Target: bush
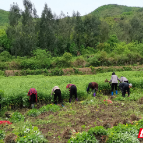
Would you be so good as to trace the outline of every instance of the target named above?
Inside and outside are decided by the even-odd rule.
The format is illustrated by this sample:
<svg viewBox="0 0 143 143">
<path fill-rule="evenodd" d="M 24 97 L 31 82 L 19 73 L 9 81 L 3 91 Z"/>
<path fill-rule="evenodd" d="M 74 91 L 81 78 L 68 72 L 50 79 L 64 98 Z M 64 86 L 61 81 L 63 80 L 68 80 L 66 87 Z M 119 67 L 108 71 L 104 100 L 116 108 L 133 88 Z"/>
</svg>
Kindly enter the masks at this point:
<svg viewBox="0 0 143 143">
<path fill-rule="evenodd" d="M 18 112 L 14 112 L 11 117 L 10 120 L 10 122 L 15 123 L 17 123 L 19 121 L 24 121 L 25 117 L 20 113 Z"/>
<path fill-rule="evenodd" d="M 71 65 L 71 61 L 70 63 L 71 59 L 68 59 L 68 55 L 67 57 L 58 57 L 54 60 L 52 64 L 54 68 L 55 67 L 61 67 L 59 68 L 64 67 L 70 67 Z M 70 57 L 70 56 L 69 55 L 69 57 Z"/>
<path fill-rule="evenodd" d="M 36 59 L 32 57 L 32 58 L 21 61 L 21 68 L 24 69 L 28 69 L 29 68 L 31 70 L 40 69 L 45 68 L 49 69 L 47 68 L 50 68 L 51 64 L 51 62 L 49 58 L 48 58 L 41 60 L 36 60 Z"/>
<path fill-rule="evenodd" d="M 72 54 L 71 54 L 67 52 L 63 54 L 63 58 L 68 62 L 70 62 L 72 58 Z"/>
<path fill-rule="evenodd" d="M 60 76 L 64 74 L 63 70 L 58 68 L 53 69 L 51 71 L 51 75 L 53 76 L 58 75 L 56 76 Z"/>
<path fill-rule="evenodd" d="M 77 133 L 76 137 L 74 137 L 70 139 L 69 139 L 67 143 L 72 143 L 70 142 L 75 143 L 91 143 L 89 142 L 98 143 L 100 142 L 94 137 L 96 136 L 92 135 L 92 136 L 86 132 L 81 132 L 83 133 Z"/>
<path fill-rule="evenodd" d="M 3 130 L 0 129 L 0 141 L 4 139 L 5 135 Z"/>
<path fill-rule="evenodd" d="M 87 61 L 88 61 L 90 65 L 95 66 L 95 67 L 100 66 L 100 61 L 98 60 L 98 56 L 94 55 L 94 57 L 90 57 Z"/>
<path fill-rule="evenodd" d="M 85 66 L 83 65 L 85 61 L 83 57 L 84 56 L 79 56 L 78 58 L 77 56 L 76 62 L 75 60 L 74 64 L 76 67 L 79 66 Z"/>
<path fill-rule="evenodd" d="M 82 49 L 81 53 L 82 55 L 91 54 L 95 54 L 96 52 L 96 50 L 95 49 L 91 47 L 87 47 L 86 49 Z"/>
<path fill-rule="evenodd" d="M 11 58 L 11 56 L 9 52 L 5 51 L 4 50 L 1 54 L 0 52 L 0 60 L 3 62 L 9 61 Z"/>
</svg>

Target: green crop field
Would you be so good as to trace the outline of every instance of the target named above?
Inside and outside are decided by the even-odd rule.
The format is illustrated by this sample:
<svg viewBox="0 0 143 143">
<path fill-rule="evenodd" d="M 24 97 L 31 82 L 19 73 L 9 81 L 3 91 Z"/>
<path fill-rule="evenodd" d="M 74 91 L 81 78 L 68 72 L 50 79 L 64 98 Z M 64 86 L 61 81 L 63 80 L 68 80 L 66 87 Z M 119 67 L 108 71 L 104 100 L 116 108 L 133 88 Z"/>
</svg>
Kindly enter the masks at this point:
<svg viewBox="0 0 143 143">
<path fill-rule="evenodd" d="M 4 143 L 11 137 L 11 133 L 15 138 L 16 142 L 29 142 L 31 141 L 40 143 L 41 140 L 44 143 L 48 141 L 51 143 L 56 142 L 62 143 L 63 141 L 68 143 L 73 142 L 84 142 L 90 140 L 93 142 L 98 142 L 98 140 L 102 141 L 103 139 L 106 143 L 115 142 L 131 142 L 138 143 L 143 140 L 137 139 L 138 133 L 143 124 L 143 112 L 142 114 L 143 108 L 143 97 L 142 87 L 143 83 L 143 72 L 137 71 L 125 71 L 123 72 L 116 72 L 116 75 L 120 78 L 121 76 L 125 76 L 133 86 L 131 89 L 130 97 L 123 98 L 120 90 L 118 95 L 114 94 L 116 98 L 112 99 L 113 104 L 108 104 L 103 100 L 109 99 L 110 92 L 111 88 L 109 83 L 105 82 L 105 79 L 111 80 L 111 72 L 97 74 L 95 75 L 84 75 L 62 76 L 52 76 L 54 77 L 39 75 L 24 76 L 16 77 L 18 76 L 8 77 L 1 77 L 0 84 L 0 94 L 2 97 L 2 105 L 4 108 L 3 113 L 9 112 L 11 115 L 7 118 L 3 117 L 7 114 L 0 116 L 0 120 L 7 120 L 13 123 L 12 125 L 4 126 L 0 125 L 0 142 Z M 59 86 L 62 92 L 62 96 L 67 102 L 69 98 L 69 92 L 66 88 L 67 83 L 74 83 L 77 87 L 77 94 L 80 101 L 76 102 L 78 103 L 70 102 L 72 103 L 64 102 L 64 107 L 51 104 L 51 91 L 54 86 Z M 38 103 L 35 104 L 35 109 L 28 110 L 27 105 L 29 97 L 28 98 L 27 94 L 30 88 L 37 88 L 38 98 L 39 96 Z M 87 94 L 86 89 L 89 82 L 97 82 L 99 86 L 99 89 L 96 97 L 90 96 L 93 94 Z M 16 108 L 12 109 L 13 104 L 17 106 L 21 104 L 24 108 Z M 109 91 L 107 94 L 102 91 Z M 43 104 L 39 100 L 44 101 Z M 67 137 L 68 132 L 70 134 Z"/>
<path fill-rule="evenodd" d="M 99 86 L 99 88 L 98 92 L 101 92 L 105 90 L 110 90 L 110 88 L 109 83 L 105 83 L 105 81 L 106 77 L 109 81 L 111 78 L 111 72 L 107 73 L 102 73 L 95 75 L 84 75 L 62 76 L 48 77 L 40 75 L 41 76 L 31 76 L 11 77 L 1 77 L 0 86 L 1 93 L 4 93 L 3 104 L 9 104 L 9 102 L 12 104 L 17 104 L 21 103 L 22 98 L 27 97 L 27 94 L 30 88 L 34 88 L 37 90 L 39 99 L 47 101 L 50 101 L 51 95 L 51 91 L 54 86 L 59 86 L 62 92 L 62 97 L 67 100 L 68 100 L 69 96 L 69 93 L 67 89 L 66 91 L 66 85 L 70 83 L 75 84 L 77 87 L 78 98 L 81 100 L 85 99 L 87 95 L 86 90 L 86 88 L 89 82 L 97 82 Z M 126 71 L 122 72 L 116 72 L 116 76 L 117 74 L 119 78 L 123 75 L 129 80 L 129 82 L 133 84 L 133 89 L 131 89 L 131 91 L 135 88 L 139 88 L 139 89 L 143 87 L 143 72 L 137 71 Z"/>
</svg>

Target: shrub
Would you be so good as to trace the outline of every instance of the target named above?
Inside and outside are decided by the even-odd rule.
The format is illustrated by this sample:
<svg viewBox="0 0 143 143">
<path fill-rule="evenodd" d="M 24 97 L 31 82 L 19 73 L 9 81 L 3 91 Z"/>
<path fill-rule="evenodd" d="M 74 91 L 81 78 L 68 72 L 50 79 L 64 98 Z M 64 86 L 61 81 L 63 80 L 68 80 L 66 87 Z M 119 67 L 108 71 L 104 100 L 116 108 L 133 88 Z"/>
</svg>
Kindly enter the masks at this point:
<svg viewBox="0 0 143 143">
<path fill-rule="evenodd" d="M 0 52 L 0 60 L 3 62 L 9 61 L 11 58 L 11 56 L 9 52 L 5 51 L 4 50 L 1 54 Z"/>
<path fill-rule="evenodd" d="M 81 132 L 83 133 L 77 133 L 76 137 L 72 137 L 72 138 L 68 140 L 68 143 L 72 143 L 70 142 L 75 143 L 84 143 L 91 142 L 98 143 L 99 142 L 95 137 L 94 135 L 91 135 L 86 132 Z"/>
<path fill-rule="evenodd" d="M 74 63 L 75 66 L 85 66 L 83 65 L 85 61 L 83 57 L 84 56 L 80 56 L 78 57 L 77 57 L 76 61 Z"/>
<path fill-rule="evenodd" d="M 10 123 L 11 122 L 15 123 L 19 121 L 24 121 L 25 117 L 20 113 L 18 112 L 14 112 L 11 117 L 10 119 Z"/>
<path fill-rule="evenodd" d="M 70 62 L 72 58 L 72 54 L 71 54 L 67 52 L 63 54 L 63 58 L 68 62 Z"/>
<path fill-rule="evenodd" d="M 4 139 L 5 135 L 4 131 L 0 129 L 0 141 Z"/>
</svg>

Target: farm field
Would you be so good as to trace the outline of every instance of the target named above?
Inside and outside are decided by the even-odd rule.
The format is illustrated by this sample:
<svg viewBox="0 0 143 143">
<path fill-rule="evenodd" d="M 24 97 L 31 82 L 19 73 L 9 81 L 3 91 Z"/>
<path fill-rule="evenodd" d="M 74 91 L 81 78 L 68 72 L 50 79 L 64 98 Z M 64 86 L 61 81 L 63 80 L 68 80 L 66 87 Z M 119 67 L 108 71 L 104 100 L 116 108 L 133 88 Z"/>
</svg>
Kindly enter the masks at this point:
<svg viewBox="0 0 143 143">
<path fill-rule="evenodd" d="M 6 118 L 4 114 L 0 117 L 0 120 L 9 120 L 14 124 L 5 126 L 0 125 L 0 143 L 1 143 L 5 140 L 11 140 L 9 134 L 15 134 L 15 142 L 23 142 L 25 141 L 29 143 L 32 139 L 34 143 L 44 142 L 57 143 L 76 142 L 72 134 L 74 132 L 80 132 L 75 134 L 79 137 L 77 142 L 86 142 L 83 140 L 91 140 L 95 142 L 99 141 L 100 142 L 111 142 L 111 140 L 121 142 L 142 142 L 142 140 L 137 140 L 139 129 L 143 124 L 143 119 L 142 121 L 143 113 L 143 99 L 142 101 L 143 94 L 142 89 L 143 77 L 143 73 L 139 71 L 125 71 L 123 72 L 116 72 L 119 78 L 123 75 L 133 84 L 130 97 L 122 98 L 120 90 L 118 95 L 113 96 L 117 98 L 110 98 L 110 87 L 109 83 L 104 83 L 105 79 L 110 80 L 111 76 L 111 72 L 94 75 L 63 76 L 55 77 L 36 76 L 18 77 L 1 77 L 0 86 L 0 92 L 3 97 L 2 103 L 7 105 L 11 118 Z M 61 107 L 61 105 L 52 105 L 50 95 L 52 89 L 55 85 L 59 86 L 62 92 L 62 95 L 65 101 L 68 101 L 69 97 L 69 93 L 65 86 L 69 83 L 73 83 L 77 86 L 78 94 L 79 101 L 70 103 L 66 102 L 64 103 L 65 107 Z M 38 93 L 39 100 L 37 104 L 36 109 L 29 109 L 27 103 L 28 99 L 27 94 L 30 88 L 36 88 Z M 86 91 L 86 87 L 88 83 L 94 81 L 99 84 L 99 90 L 96 97 L 92 97 L 92 94 L 87 95 Z M 113 103 L 111 105 L 103 101 L 107 99 L 111 99 Z M 22 104 L 25 108 L 18 108 L 18 104 Z M 125 135 L 123 140 L 119 135 L 119 133 Z M 15 107 L 14 109 L 11 109 L 14 103 Z M 5 106 L 3 113 L 7 111 Z M 93 134 L 92 138 L 87 135 Z M 96 129 L 90 129 L 96 126 Z M 16 99 L 20 98 L 20 101 Z"/>
</svg>

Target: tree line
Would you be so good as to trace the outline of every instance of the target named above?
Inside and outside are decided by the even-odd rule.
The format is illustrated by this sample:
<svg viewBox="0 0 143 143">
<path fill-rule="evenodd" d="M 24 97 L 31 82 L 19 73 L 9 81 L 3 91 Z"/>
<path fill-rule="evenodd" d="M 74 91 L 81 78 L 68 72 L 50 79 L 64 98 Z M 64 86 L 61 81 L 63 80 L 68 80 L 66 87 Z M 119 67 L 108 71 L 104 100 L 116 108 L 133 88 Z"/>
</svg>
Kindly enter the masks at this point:
<svg viewBox="0 0 143 143">
<path fill-rule="evenodd" d="M 132 40 L 137 40 L 138 42 L 142 42 L 142 38 L 143 28 L 142 20 L 137 15 L 130 19 L 126 22 L 124 16 L 120 22 L 116 23 L 112 26 L 105 21 L 101 20 L 100 17 L 91 14 L 81 17 L 79 12 L 73 12 L 72 17 L 64 14 L 63 12 L 58 16 L 52 13 L 52 11 L 46 3 L 45 5 L 40 18 L 38 17 L 36 9 L 30 0 L 23 0 L 24 10 L 21 10 L 17 4 L 13 3 L 10 8 L 9 19 L 9 25 L 6 30 L 5 37 L 3 35 L 3 40 L 0 39 L 0 47 L 5 48 L 2 50 L 7 50 L 11 55 L 18 56 L 33 56 L 33 51 L 39 48 L 47 51 L 53 56 L 58 56 L 62 55 L 66 52 L 72 53 L 70 54 L 75 55 L 88 47 L 91 47 L 96 50 L 98 46 L 99 50 L 99 43 L 103 43 L 106 42 L 110 44 L 111 49 L 113 49 L 115 45 L 114 42 L 118 43 L 119 40 L 124 41 L 128 43 L 134 41 Z M 115 41 L 112 40 L 115 39 Z"/>
</svg>

